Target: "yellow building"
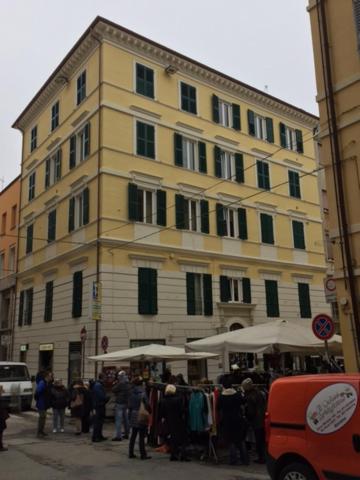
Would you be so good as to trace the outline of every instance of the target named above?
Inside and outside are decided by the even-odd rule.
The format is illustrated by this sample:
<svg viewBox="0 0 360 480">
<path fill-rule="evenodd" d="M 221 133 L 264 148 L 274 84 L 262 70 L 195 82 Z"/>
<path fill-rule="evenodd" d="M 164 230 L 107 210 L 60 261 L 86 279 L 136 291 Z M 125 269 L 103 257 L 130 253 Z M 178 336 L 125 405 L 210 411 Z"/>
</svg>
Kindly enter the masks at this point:
<svg viewBox="0 0 360 480">
<path fill-rule="evenodd" d="M 360 122 L 359 108 L 360 82 L 359 54 L 360 50 L 360 0 L 321 0 L 317 2 L 310 0 L 308 9 L 310 14 L 317 82 L 317 99 L 320 111 L 320 127 L 318 136 L 320 161 L 325 171 L 328 202 L 328 210 L 329 238 L 333 245 L 334 271 L 345 362 L 346 369 L 350 372 L 359 371 L 360 319 L 359 293 L 360 257 L 360 212 L 357 207 L 359 194 Z"/>
<path fill-rule="evenodd" d="M 312 130 L 318 123 L 317 117 L 238 81 L 102 18 L 97 17 L 13 125 L 23 132 L 20 234 L 17 319 L 15 353 L 28 343 L 27 360 L 33 372 L 40 367 L 52 366 L 58 375 L 71 379 L 83 372 L 86 376 L 93 375 L 93 365 L 86 360 L 81 366 L 80 330 L 85 326 L 87 333 L 83 356 L 101 352 L 101 339 L 108 337 L 110 351 L 153 341 L 181 347 L 186 341 L 278 318 L 309 324 L 313 314 L 328 310 L 324 299 L 323 280 L 326 271 Z M 207 375 L 213 379 L 219 371 L 218 361 L 208 361 L 208 372 L 205 364 L 184 366 L 181 370 L 191 378 Z"/>
</svg>

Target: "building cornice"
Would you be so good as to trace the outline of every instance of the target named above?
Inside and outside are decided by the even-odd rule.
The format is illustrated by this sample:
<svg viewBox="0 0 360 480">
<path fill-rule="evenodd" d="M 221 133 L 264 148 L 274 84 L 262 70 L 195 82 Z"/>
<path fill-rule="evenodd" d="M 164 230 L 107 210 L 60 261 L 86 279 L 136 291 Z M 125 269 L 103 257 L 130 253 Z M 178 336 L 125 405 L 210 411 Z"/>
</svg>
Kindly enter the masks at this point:
<svg viewBox="0 0 360 480">
<path fill-rule="evenodd" d="M 270 109 L 280 115 L 311 128 L 315 127 L 318 123 L 318 117 L 279 99 L 246 84 L 157 43 L 110 21 L 101 17 L 97 17 L 74 46 L 14 123 L 12 127 L 24 130 L 36 116 L 63 87 L 84 61 L 98 46 L 100 41 L 108 41 L 137 54 L 145 56 L 161 64 L 165 68 L 170 65 L 175 66 L 178 72 L 207 83 L 238 98 L 262 108 Z"/>
</svg>

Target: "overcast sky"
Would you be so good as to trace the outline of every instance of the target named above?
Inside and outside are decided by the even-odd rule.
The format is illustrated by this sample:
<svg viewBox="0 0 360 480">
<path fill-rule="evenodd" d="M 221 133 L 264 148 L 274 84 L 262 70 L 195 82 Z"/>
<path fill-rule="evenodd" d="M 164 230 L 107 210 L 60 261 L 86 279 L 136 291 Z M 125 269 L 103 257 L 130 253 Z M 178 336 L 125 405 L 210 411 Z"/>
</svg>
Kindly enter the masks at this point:
<svg viewBox="0 0 360 480">
<path fill-rule="evenodd" d="M 44 0 L 0 0 L 0 112 L 0 190 L 2 177 L 6 186 L 20 172 L 21 152 L 21 133 L 10 128 L 13 122 L 95 17 L 101 15 L 134 31 L 262 90 L 267 84 L 269 93 L 313 113 L 318 113 L 315 97 L 315 82 L 309 17 L 306 10 L 307 0 L 65 0 L 58 1 Z"/>
</svg>

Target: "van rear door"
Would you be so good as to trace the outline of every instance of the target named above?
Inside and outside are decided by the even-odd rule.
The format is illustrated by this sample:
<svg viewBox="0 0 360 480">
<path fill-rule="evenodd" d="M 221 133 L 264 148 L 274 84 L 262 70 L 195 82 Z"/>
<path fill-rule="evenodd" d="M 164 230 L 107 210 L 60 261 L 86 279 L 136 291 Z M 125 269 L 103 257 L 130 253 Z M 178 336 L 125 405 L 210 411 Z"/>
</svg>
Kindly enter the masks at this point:
<svg viewBox="0 0 360 480">
<path fill-rule="evenodd" d="M 308 382 L 307 389 L 306 432 L 309 456 L 309 461 L 321 471 L 325 478 L 340 478 L 344 475 L 352 475 L 354 480 L 360 479 L 360 418 L 359 395 L 359 382 L 345 378 L 335 383 L 330 381 L 316 382 Z"/>
</svg>

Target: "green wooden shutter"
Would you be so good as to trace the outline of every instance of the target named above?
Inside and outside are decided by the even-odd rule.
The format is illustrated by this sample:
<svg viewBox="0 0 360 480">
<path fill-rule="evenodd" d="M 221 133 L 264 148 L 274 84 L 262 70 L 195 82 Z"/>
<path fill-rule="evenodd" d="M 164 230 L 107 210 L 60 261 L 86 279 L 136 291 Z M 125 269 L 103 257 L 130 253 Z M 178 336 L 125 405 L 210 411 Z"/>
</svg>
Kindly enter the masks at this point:
<svg viewBox="0 0 360 480">
<path fill-rule="evenodd" d="M 22 326 L 23 325 L 23 321 L 24 303 L 24 291 L 23 289 L 20 293 L 19 305 L 18 320 L 18 326 Z"/>
<path fill-rule="evenodd" d="M 227 276 L 221 275 L 220 278 L 220 301 L 226 303 L 224 302 L 229 302 L 231 298 L 230 288 L 230 284 L 229 280 Z"/>
<path fill-rule="evenodd" d="M 48 218 L 48 239 L 47 237 L 48 242 L 51 242 L 55 240 L 56 236 L 56 210 L 53 210 L 49 213 Z"/>
<path fill-rule="evenodd" d="M 242 278 L 243 299 L 243 303 L 251 304 L 251 283 L 250 278 L 249 278 L 243 277 L 245 278 Z"/>
<path fill-rule="evenodd" d="M 273 122 L 272 118 L 268 117 L 266 117 L 266 129 L 267 141 L 271 143 L 274 143 L 274 135 L 273 126 Z"/>
<path fill-rule="evenodd" d="M 78 271 L 73 273 L 73 287 L 72 310 L 72 316 L 73 318 L 77 318 L 82 316 L 82 304 L 83 282 L 83 275 L 82 271 Z"/>
<path fill-rule="evenodd" d="M 296 136 L 296 140 L 297 152 L 299 153 L 303 153 L 303 140 L 302 131 L 297 129 L 295 131 Z"/>
<path fill-rule="evenodd" d="M 263 189 L 270 190 L 270 184 L 269 167 L 268 163 L 258 160 L 257 163 L 257 171 L 258 183 L 258 187 Z"/>
<path fill-rule="evenodd" d="M 212 285 L 212 275 L 210 274 L 203 274 L 203 292 L 204 310 L 204 314 L 205 316 L 209 316 L 213 315 L 213 306 Z"/>
<path fill-rule="evenodd" d="M 56 151 L 55 168 L 55 181 L 57 181 L 61 179 L 62 171 L 62 150 L 60 149 Z"/>
<path fill-rule="evenodd" d="M 222 174 L 221 169 L 221 149 L 217 146 L 215 146 L 214 149 L 214 166 L 215 176 L 219 178 L 221 178 Z"/>
<path fill-rule="evenodd" d="M 137 185 L 130 183 L 128 185 L 128 216 L 129 220 L 136 221 L 140 220 L 139 219 L 139 215 L 138 196 L 138 190 Z"/>
<path fill-rule="evenodd" d="M 269 280 L 265 280 L 266 305 L 267 307 L 267 316 L 270 317 L 279 317 L 280 315 L 279 309 L 278 292 L 278 288 L 277 281 Z"/>
<path fill-rule="evenodd" d="M 226 222 L 224 218 L 224 206 L 218 203 L 216 205 L 216 209 L 217 229 L 217 235 L 222 236 L 226 235 Z"/>
<path fill-rule="evenodd" d="M 157 282 L 157 270 L 155 269 L 149 269 L 150 287 L 150 313 L 155 316 L 158 312 L 158 303 Z"/>
<path fill-rule="evenodd" d="M 273 225 L 273 218 L 272 216 L 267 214 L 262 213 L 260 214 L 261 228 L 261 241 L 264 243 L 270 244 L 274 244 Z"/>
<path fill-rule="evenodd" d="M 243 183 L 244 181 L 244 173 L 243 154 L 241 153 L 235 153 L 235 178 L 238 183 Z"/>
<path fill-rule="evenodd" d="M 279 123 L 280 137 L 280 143 L 281 147 L 286 148 L 287 148 L 286 133 L 286 126 L 281 122 Z"/>
<path fill-rule="evenodd" d="M 291 197 L 297 198 L 301 198 L 300 181 L 299 173 L 291 170 L 288 171 L 289 189 L 289 193 Z"/>
<path fill-rule="evenodd" d="M 184 217 L 185 201 L 184 196 L 179 194 L 175 194 L 175 200 L 176 220 L 176 228 L 179 229 L 184 229 L 185 227 L 185 215 Z"/>
<path fill-rule="evenodd" d="M 74 135 L 70 137 L 70 141 L 69 160 L 69 168 L 70 170 L 75 167 L 76 163 L 76 144 L 77 138 L 76 140 L 76 135 Z"/>
<path fill-rule="evenodd" d="M 248 238 L 247 225 L 247 213 L 245 208 L 238 208 L 238 218 L 239 234 L 239 238 L 243 239 L 244 240 Z"/>
<path fill-rule="evenodd" d="M 179 133 L 174 133 L 174 151 L 175 165 L 183 167 L 183 148 L 182 135 L 178 134 Z"/>
<path fill-rule="evenodd" d="M 138 270 L 138 313 L 144 315 L 153 315 L 157 314 L 158 310 L 157 303 L 157 270 L 150 268 L 144 268 L 140 267 Z"/>
<path fill-rule="evenodd" d="M 186 275 L 186 281 L 187 303 L 187 314 L 190 315 L 195 315 L 195 274 L 193 273 L 187 272 Z"/>
<path fill-rule="evenodd" d="M 214 93 L 212 96 L 212 108 L 213 120 L 215 123 L 219 123 L 220 119 L 219 118 L 219 99 Z"/>
<path fill-rule="evenodd" d="M 144 123 L 137 121 L 136 125 L 137 143 L 137 155 L 140 155 L 145 156 L 146 154 L 146 134 L 145 129 L 146 131 L 146 126 Z"/>
<path fill-rule="evenodd" d="M 50 159 L 49 157 L 46 161 L 45 166 L 45 188 L 48 188 L 50 185 Z"/>
<path fill-rule="evenodd" d="M 68 226 L 68 231 L 70 232 L 74 230 L 75 226 L 75 199 L 74 197 L 69 199 L 69 207 Z"/>
<path fill-rule="evenodd" d="M 87 123 L 84 128 L 84 158 L 87 158 L 90 154 L 90 123 Z"/>
<path fill-rule="evenodd" d="M 155 127 L 152 125 L 146 125 L 146 156 L 150 158 L 155 158 Z"/>
<path fill-rule="evenodd" d="M 33 303 L 33 288 L 31 288 L 27 290 L 27 315 L 25 321 L 26 325 L 31 325 L 32 323 Z"/>
<path fill-rule="evenodd" d="M 32 224 L 27 227 L 26 244 L 26 254 L 31 253 L 33 249 L 33 229 L 34 225 Z"/>
<path fill-rule="evenodd" d="M 233 129 L 240 131 L 241 129 L 241 121 L 240 110 L 240 106 L 236 104 L 232 104 L 232 105 Z"/>
<path fill-rule="evenodd" d="M 199 140 L 198 144 L 199 164 L 199 171 L 202 173 L 207 173 L 207 166 L 206 149 L 206 145 L 204 142 L 200 142 Z"/>
<path fill-rule="evenodd" d="M 294 248 L 301 249 L 305 249 L 304 227 L 304 226 L 303 222 L 296 221 L 292 221 L 293 236 L 294 244 Z"/>
<path fill-rule="evenodd" d="M 83 225 L 87 225 L 89 222 L 89 188 L 85 188 L 82 193 L 83 209 Z"/>
<path fill-rule="evenodd" d="M 49 323 L 52 319 L 53 301 L 53 281 L 51 281 L 46 283 L 45 294 L 45 302 L 44 317 L 44 321 Z"/>
<path fill-rule="evenodd" d="M 166 202 L 166 191 L 161 190 L 157 190 L 156 194 L 157 206 L 157 224 L 161 226 L 166 226 L 166 215 L 167 211 Z"/>
<path fill-rule="evenodd" d="M 255 116 L 253 111 L 252 110 L 248 110 L 247 112 L 248 122 L 248 129 L 249 135 L 254 136 L 255 136 Z"/>
<path fill-rule="evenodd" d="M 201 221 L 201 232 L 204 233 L 208 234 L 209 232 L 209 202 L 206 200 L 202 200 L 200 201 Z"/>
<path fill-rule="evenodd" d="M 310 318 L 312 317 L 311 306 L 310 293 L 309 284 L 305 283 L 298 283 L 298 293 L 300 310 L 300 314 L 301 318 Z"/>
</svg>

